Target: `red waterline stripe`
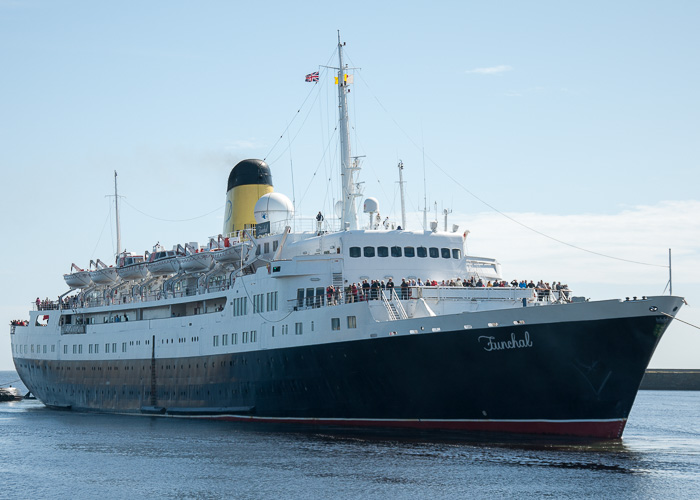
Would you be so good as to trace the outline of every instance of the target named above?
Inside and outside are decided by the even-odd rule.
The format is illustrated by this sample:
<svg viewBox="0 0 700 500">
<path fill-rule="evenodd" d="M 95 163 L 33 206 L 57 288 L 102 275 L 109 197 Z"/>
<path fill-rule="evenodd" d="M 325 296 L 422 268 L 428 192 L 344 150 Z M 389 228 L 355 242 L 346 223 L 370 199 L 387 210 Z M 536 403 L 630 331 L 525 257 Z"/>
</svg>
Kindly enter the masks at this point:
<svg viewBox="0 0 700 500">
<path fill-rule="evenodd" d="M 561 435 L 610 439 L 616 439 L 621 438 L 627 419 L 591 420 L 456 420 L 401 420 L 379 419 L 335 419 L 313 418 L 285 418 L 263 417 L 232 415 L 212 415 L 194 417 L 238 422 L 281 423 L 304 425 L 407 429 L 461 431 L 480 431 L 525 434 L 538 434 Z"/>
</svg>

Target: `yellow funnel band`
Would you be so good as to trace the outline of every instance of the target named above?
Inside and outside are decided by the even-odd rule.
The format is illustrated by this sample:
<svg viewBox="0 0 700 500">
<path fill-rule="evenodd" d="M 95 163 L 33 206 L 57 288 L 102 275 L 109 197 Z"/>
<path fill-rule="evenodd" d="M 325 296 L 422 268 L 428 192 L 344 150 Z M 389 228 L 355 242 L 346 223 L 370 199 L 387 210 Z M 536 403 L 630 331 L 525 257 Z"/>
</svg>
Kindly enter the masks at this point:
<svg viewBox="0 0 700 500">
<path fill-rule="evenodd" d="M 256 223 L 254 215 L 254 208 L 256 203 L 263 195 L 273 192 L 273 186 L 266 184 L 247 184 L 234 187 L 227 192 L 227 196 L 224 226 L 223 227 L 223 234 L 228 234 L 248 228 L 253 227 Z"/>
</svg>

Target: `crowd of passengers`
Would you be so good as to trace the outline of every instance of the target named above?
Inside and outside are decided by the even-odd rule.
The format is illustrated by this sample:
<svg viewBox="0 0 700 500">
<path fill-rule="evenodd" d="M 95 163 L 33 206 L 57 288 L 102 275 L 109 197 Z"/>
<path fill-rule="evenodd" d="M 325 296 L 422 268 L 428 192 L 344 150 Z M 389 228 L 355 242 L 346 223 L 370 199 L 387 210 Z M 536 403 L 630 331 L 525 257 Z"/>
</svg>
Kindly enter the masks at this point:
<svg viewBox="0 0 700 500">
<path fill-rule="evenodd" d="M 29 322 L 26 320 L 12 320 L 10 324 L 12 326 L 28 326 Z"/>
<path fill-rule="evenodd" d="M 391 296 L 393 290 L 397 287 L 396 294 L 400 299 L 405 300 L 417 297 L 412 293 L 412 289 L 419 287 L 463 287 L 486 288 L 526 288 L 533 289 L 537 294 L 538 300 L 542 300 L 552 292 L 558 292 L 559 297 L 568 300 L 570 296 L 570 291 L 567 285 L 560 282 L 555 282 L 551 285 L 541 280 L 536 284 L 531 280 L 514 280 L 509 283 L 505 280 L 499 281 L 484 281 L 480 278 L 472 277 L 468 279 L 443 280 L 439 282 L 435 280 L 407 279 L 403 278 L 398 287 L 390 277 L 386 282 L 382 280 L 364 280 L 360 283 L 353 283 L 342 290 L 331 285 L 325 288 L 325 302 L 329 305 L 335 305 L 341 303 L 350 303 L 381 299 L 380 290 Z M 307 297 L 307 305 L 323 305 L 324 297 L 316 294 L 315 298 Z"/>
</svg>

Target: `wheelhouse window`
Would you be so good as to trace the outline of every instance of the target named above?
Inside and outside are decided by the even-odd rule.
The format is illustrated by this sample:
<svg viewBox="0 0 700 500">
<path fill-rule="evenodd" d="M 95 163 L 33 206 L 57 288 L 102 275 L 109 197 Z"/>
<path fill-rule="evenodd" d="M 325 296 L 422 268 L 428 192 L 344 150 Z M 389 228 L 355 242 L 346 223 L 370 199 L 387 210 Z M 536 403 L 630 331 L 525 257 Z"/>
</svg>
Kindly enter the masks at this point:
<svg viewBox="0 0 700 500">
<path fill-rule="evenodd" d="M 461 250 L 459 249 L 452 249 L 452 258 L 455 259 L 460 259 L 461 257 Z"/>
<path fill-rule="evenodd" d="M 429 254 L 431 258 L 439 258 L 439 249 L 435 247 L 430 247 L 429 250 Z"/>
<path fill-rule="evenodd" d="M 379 246 L 381 247 L 377 247 L 377 256 L 380 257 L 388 257 L 389 253 L 389 251 L 388 247 L 384 246 Z"/>
<path fill-rule="evenodd" d="M 404 247 L 404 256 L 410 258 L 411 258 L 415 256 L 415 248 L 413 247 L 407 246 L 409 247 Z"/>
<path fill-rule="evenodd" d="M 447 259 L 451 258 L 451 253 L 449 248 L 441 248 L 441 254 L 442 258 Z"/>
<path fill-rule="evenodd" d="M 361 257 L 361 248 L 359 247 L 350 247 L 349 252 L 349 256 L 353 258 L 356 258 Z"/>
<path fill-rule="evenodd" d="M 417 256 L 420 258 L 426 258 L 427 256 L 427 248 L 421 246 L 416 249 L 417 251 Z"/>
<path fill-rule="evenodd" d="M 391 256 L 394 257 L 401 257 L 402 255 L 402 248 L 398 246 L 392 246 L 391 249 Z"/>
<path fill-rule="evenodd" d="M 375 255 L 375 248 L 372 246 L 365 246 L 363 249 L 364 257 L 374 257 Z"/>
</svg>

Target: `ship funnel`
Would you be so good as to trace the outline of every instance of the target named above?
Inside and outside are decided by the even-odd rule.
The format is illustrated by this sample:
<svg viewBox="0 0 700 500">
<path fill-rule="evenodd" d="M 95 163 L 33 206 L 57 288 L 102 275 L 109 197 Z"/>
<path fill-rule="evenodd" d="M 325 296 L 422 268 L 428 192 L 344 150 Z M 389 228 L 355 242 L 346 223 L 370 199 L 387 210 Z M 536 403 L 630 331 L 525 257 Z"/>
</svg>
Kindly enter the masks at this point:
<svg viewBox="0 0 700 500">
<path fill-rule="evenodd" d="M 273 192 L 272 180 L 269 167 L 264 161 L 256 159 L 248 159 L 240 162 L 231 170 L 228 180 L 223 230 L 224 235 L 245 229 L 255 227 L 256 222 L 254 212 L 255 204 L 263 195 Z"/>
</svg>

